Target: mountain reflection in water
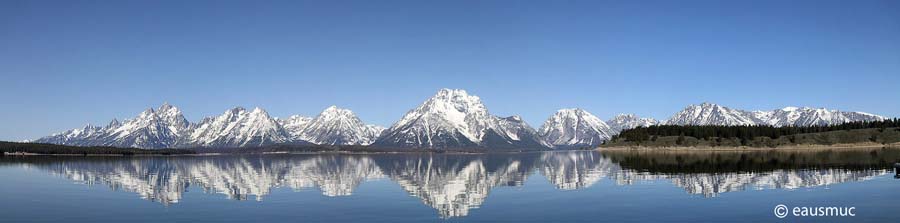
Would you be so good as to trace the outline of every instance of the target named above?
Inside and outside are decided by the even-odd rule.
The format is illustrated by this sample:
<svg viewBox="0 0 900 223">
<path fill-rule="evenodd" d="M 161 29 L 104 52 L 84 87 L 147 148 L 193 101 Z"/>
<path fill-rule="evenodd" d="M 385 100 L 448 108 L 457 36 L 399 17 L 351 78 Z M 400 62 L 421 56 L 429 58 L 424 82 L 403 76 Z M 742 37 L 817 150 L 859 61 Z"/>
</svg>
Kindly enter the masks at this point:
<svg viewBox="0 0 900 223">
<path fill-rule="evenodd" d="M 87 184 L 103 184 L 113 189 L 137 193 L 144 199 L 168 205 L 178 202 L 190 186 L 196 186 L 208 193 L 221 193 L 231 199 L 244 200 L 251 198 L 261 201 L 274 188 L 286 187 L 298 190 L 317 188 L 325 196 L 349 196 L 363 182 L 374 179 L 388 179 L 400 185 L 402 189 L 436 210 L 441 217 L 467 216 L 469 210 L 480 207 L 493 188 L 506 186 L 521 187 L 528 177 L 536 173 L 541 174 L 560 190 L 576 190 L 589 187 L 603 179 L 613 180 L 617 185 L 627 185 L 650 180 L 666 180 L 692 194 L 714 197 L 721 193 L 746 190 L 773 189 L 792 189 L 866 180 L 879 175 L 889 174 L 893 161 L 900 160 L 900 149 L 869 149 L 865 150 L 801 152 L 697 152 L 569 151 L 511 154 L 319 154 L 287 155 L 206 156 L 136 157 L 0 157 L 0 165 L 21 165 L 42 170 Z"/>
</svg>

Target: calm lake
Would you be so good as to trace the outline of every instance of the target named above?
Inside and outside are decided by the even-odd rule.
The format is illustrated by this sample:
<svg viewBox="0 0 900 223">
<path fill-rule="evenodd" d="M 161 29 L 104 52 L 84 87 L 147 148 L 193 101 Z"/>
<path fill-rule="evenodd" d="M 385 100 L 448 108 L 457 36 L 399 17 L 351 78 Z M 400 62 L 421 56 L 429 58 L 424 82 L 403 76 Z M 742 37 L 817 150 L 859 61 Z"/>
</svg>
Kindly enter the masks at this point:
<svg viewBox="0 0 900 223">
<path fill-rule="evenodd" d="M 145 157 L 68 157 L 36 156 L 0 157 L 0 222 L 201 222 L 208 221 L 257 222 L 262 220 L 284 222 L 431 222 L 435 221 L 474 222 L 490 221 L 521 222 L 551 221 L 558 222 L 711 222 L 897 222 L 900 216 L 900 179 L 896 179 L 892 164 L 900 160 L 900 149 L 856 149 L 852 150 L 725 152 L 560 151 L 510 154 L 295 154 Z M 772 210 L 780 203 L 792 210 L 796 207 L 853 207 L 854 216 L 787 216 L 781 220 Z"/>
</svg>

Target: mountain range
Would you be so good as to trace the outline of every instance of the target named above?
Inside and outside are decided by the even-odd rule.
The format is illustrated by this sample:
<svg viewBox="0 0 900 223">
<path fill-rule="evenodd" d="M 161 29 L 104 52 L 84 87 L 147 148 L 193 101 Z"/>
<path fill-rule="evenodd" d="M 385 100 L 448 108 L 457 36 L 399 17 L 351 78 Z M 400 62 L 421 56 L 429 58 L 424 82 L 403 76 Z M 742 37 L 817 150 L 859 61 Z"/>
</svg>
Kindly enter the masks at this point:
<svg viewBox="0 0 900 223">
<path fill-rule="evenodd" d="M 699 105 L 690 105 L 674 115 L 664 123 L 670 125 L 760 125 L 783 126 L 812 126 L 836 124 L 855 121 L 880 121 L 885 119 L 885 117 L 862 112 L 849 112 L 834 110 L 830 110 L 825 108 L 793 107 L 787 107 L 770 111 L 749 111 L 734 109 L 711 103 L 703 103 Z"/>
<path fill-rule="evenodd" d="M 848 112 L 822 108 L 790 107 L 768 111 L 746 111 L 709 103 L 688 106 L 664 121 L 641 117 L 631 114 L 621 114 L 605 121 L 582 109 L 576 108 L 561 109 L 546 120 L 540 128 L 534 129 L 519 116 L 500 117 L 490 113 L 479 97 L 457 89 L 442 89 L 419 106 L 411 110 L 389 128 L 366 124 L 351 111 L 333 106 L 327 108 L 315 117 L 295 115 L 282 119 L 272 117 L 262 108 L 247 109 L 240 107 L 232 108 L 217 116 L 207 117 L 196 123 L 186 120 L 180 109 L 167 103 L 156 109 L 148 109 L 132 119 L 121 121 L 114 119 L 104 127 L 89 125 L 38 139 L 31 142 L 83 146 L 106 146 L 156 149 L 163 148 L 220 148 L 253 147 L 280 144 L 307 145 L 357 145 L 388 149 L 394 148 L 413 149 L 473 149 L 510 150 L 578 148 L 596 146 L 622 131 L 636 127 L 665 124 L 672 125 L 748 125 L 803 126 L 827 125 L 855 121 L 880 121 L 886 117 L 860 112 Z"/>
</svg>

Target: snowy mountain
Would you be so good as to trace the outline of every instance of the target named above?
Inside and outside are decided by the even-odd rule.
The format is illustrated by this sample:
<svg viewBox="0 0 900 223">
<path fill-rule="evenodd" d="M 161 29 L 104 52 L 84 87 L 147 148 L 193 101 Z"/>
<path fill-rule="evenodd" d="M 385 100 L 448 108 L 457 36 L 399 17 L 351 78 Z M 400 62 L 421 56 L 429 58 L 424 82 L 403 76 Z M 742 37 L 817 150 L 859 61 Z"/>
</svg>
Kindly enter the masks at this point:
<svg viewBox="0 0 900 223">
<path fill-rule="evenodd" d="M 136 118 L 120 122 L 114 119 L 105 127 L 97 127 L 89 125 L 80 129 L 75 129 L 35 140 L 38 143 L 48 143 L 79 146 L 103 146 L 149 148 L 168 148 L 176 146 L 181 138 L 190 131 L 191 125 L 183 116 L 182 112 L 176 107 L 164 104 L 157 109 L 148 109 L 141 113 Z"/>
<path fill-rule="evenodd" d="M 498 119 L 499 123 L 497 127 L 496 132 L 501 134 L 498 137 L 494 138 L 489 137 L 484 140 L 485 144 L 494 147 L 502 147 L 506 148 L 511 147 L 538 148 L 549 148 L 553 146 L 545 142 L 536 131 L 519 116 L 515 115 L 508 117 Z"/>
<path fill-rule="evenodd" d="M 275 144 L 305 144 L 312 143 L 324 145 L 373 145 L 384 148 L 471 149 L 535 149 L 595 146 L 626 129 L 660 124 L 679 125 L 749 125 L 804 126 L 826 125 L 857 121 L 881 121 L 886 117 L 860 112 L 848 112 L 823 108 L 789 107 L 768 111 L 746 111 L 708 103 L 687 106 L 664 122 L 628 114 L 619 115 L 605 122 L 582 109 L 562 109 L 545 121 L 538 132 L 533 129 L 518 116 L 500 117 L 490 114 L 478 96 L 470 95 L 464 90 L 442 89 L 415 109 L 411 110 L 388 129 L 363 123 L 352 111 L 331 106 L 313 118 L 297 115 L 282 119 L 271 118 L 266 111 L 259 108 L 249 110 L 239 107 L 231 109 L 216 117 L 208 117 L 197 123 L 190 123 L 178 108 L 166 103 L 155 109 L 149 108 L 134 118 L 121 121 L 114 119 L 105 126 L 89 125 L 38 139 L 30 142 L 82 146 L 98 146 L 129 147 L 155 149 L 165 148 L 214 147 L 248 147 Z"/>
<path fill-rule="evenodd" d="M 759 111 L 751 112 L 755 118 L 759 119 L 762 124 L 777 126 L 810 126 L 836 124 L 855 121 L 880 121 L 886 118 L 876 115 L 860 112 L 847 112 L 822 108 L 796 107 L 787 107 L 767 112 Z"/>
<path fill-rule="evenodd" d="M 331 106 L 326 109 L 320 114 L 316 118 L 307 120 L 300 118 L 288 119 L 290 126 L 300 126 L 303 121 L 302 127 L 295 131 L 289 131 L 291 136 L 294 138 L 322 145 L 369 145 L 379 136 L 384 129 L 383 127 L 372 125 L 367 125 L 360 120 L 352 111 Z M 284 128 L 288 129 L 287 124 Z"/>
<path fill-rule="evenodd" d="M 605 122 L 610 128 L 613 134 L 617 134 L 623 130 L 630 129 L 638 127 L 645 127 L 659 124 L 660 122 L 652 118 L 640 118 L 633 114 L 620 114 L 609 120 Z"/>
<path fill-rule="evenodd" d="M 846 122 L 859 121 L 878 121 L 886 119 L 881 116 L 860 112 L 847 112 L 822 108 L 817 109 L 805 107 L 801 108 L 793 107 L 788 107 L 771 111 L 747 111 L 735 109 L 709 103 L 704 103 L 700 105 L 691 105 L 671 117 L 666 123 L 672 125 L 762 125 L 785 126 L 808 126 L 838 124 Z"/>
<path fill-rule="evenodd" d="M 97 127 L 89 124 L 81 128 L 74 129 L 44 137 L 35 140 L 29 141 L 36 143 L 46 143 L 53 144 L 66 145 L 81 146 L 92 145 L 91 140 L 99 137 L 100 135 L 105 134 L 105 128 L 101 127 Z"/>
<path fill-rule="evenodd" d="M 213 147 L 221 147 L 225 148 L 234 147 L 259 146 L 273 144 L 291 142 L 291 137 L 274 118 L 270 117 L 268 113 L 262 109 L 258 108 L 248 111 L 241 107 L 236 107 L 225 112 L 221 115 L 216 117 L 209 117 L 202 120 L 197 126 L 195 130 L 191 133 L 187 143 L 180 146 Z"/>
<path fill-rule="evenodd" d="M 556 147 L 574 147 L 595 146 L 610 138 L 613 132 L 607 124 L 592 114 L 584 110 L 575 108 L 577 109 L 561 109 L 545 121 L 539 131 L 539 133 L 545 141 Z"/>
<path fill-rule="evenodd" d="M 536 135 L 529 135 L 529 131 L 519 131 L 529 128 L 521 119 L 514 118 L 504 119 L 491 115 L 478 97 L 461 90 L 442 89 L 421 105 L 407 113 L 389 129 L 385 131 L 373 145 L 388 148 L 427 148 L 434 149 L 457 148 L 489 148 L 493 149 L 504 148 L 536 148 L 532 146 L 542 145 Z"/>
<path fill-rule="evenodd" d="M 363 124 L 350 110 L 340 109 L 332 106 L 314 119 L 297 115 L 281 120 L 270 117 L 265 110 L 258 108 L 248 110 L 241 107 L 230 109 L 218 116 L 205 118 L 197 123 L 188 122 L 179 109 L 168 104 L 164 104 L 157 109 L 147 109 L 135 118 L 120 122 L 115 119 L 104 127 L 90 125 L 34 140 L 33 142 L 80 146 L 98 146 L 131 147 L 150 149 L 203 147 L 216 148 L 250 147 L 284 143 L 291 144 L 310 144 L 306 141 L 313 141 L 318 144 L 337 145 L 369 145 L 383 131 L 383 127 Z"/>
<path fill-rule="evenodd" d="M 293 115 L 285 119 L 278 119 L 279 124 L 294 138 L 297 138 L 297 136 L 301 135 L 302 130 L 306 127 L 308 123 L 312 121 L 313 118 L 299 115 Z"/>
<path fill-rule="evenodd" d="M 728 125 L 732 126 L 737 125 L 754 125 L 758 123 L 748 112 L 709 103 L 703 103 L 699 105 L 691 105 L 685 108 L 681 111 L 673 115 L 666 123 L 670 125 Z"/>
</svg>

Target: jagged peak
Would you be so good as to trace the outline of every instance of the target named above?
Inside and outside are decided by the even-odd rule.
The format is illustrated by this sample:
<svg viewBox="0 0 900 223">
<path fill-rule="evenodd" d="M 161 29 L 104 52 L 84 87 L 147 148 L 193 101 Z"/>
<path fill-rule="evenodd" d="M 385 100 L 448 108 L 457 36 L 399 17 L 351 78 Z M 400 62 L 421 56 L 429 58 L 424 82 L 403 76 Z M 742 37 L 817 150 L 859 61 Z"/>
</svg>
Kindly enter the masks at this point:
<svg viewBox="0 0 900 223">
<path fill-rule="evenodd" d="M 586 110 L 579 108 L 563 108 L 565 109 L 560 109 L 549 119 L 547 121 L 554 119 L 569 119 L 574 118 L 578 120 L 589 119 L 594 120 L 594 119 L 598 120 L 600 119 Z"/>
<path fill-rule="evenodd" d="M 341 115 L 348 115 L 352 116 L 354 115 L 352 111 L 348 109 L 341 108 L 334 105 L 333 105 L 331 106 L 330 106 L 321 112 L 320 115 L 332 114 Z"/>
<path fill-rule="evenodd" d="M 155 110 L 152 108 L 148 108 L 146 109 L 138 115 L 141 116 L 147 116 L 155 113 Z"/>
<path fill-rule="evenodd" d="M 462 89 L 458 89 L 442 88 L 436 94 L 436 96 L 446 96 L 459 95 L 468 96 L 468 92 L 466 90 Z"/>
<path fill-rule="evenodd" d="M 308 120 L 313 118 L 305 116 L 299 115 L 292 115 L 285 119 L 286 120 Z"/>
<path fill-rule="evenodd" d="M 579 108 L 563 108 L 558 110 L 557 109 L 557 113 L 575 112 L 583 112 L 586 110 Z"/>
<path fill-rule="evenodd" d="M 631 119 L 637 119 L 638 117 L 637 115 L 630 113 L 622 113 L 615 115 L 613 119 L 622 119 L 626 118 Z"/>
<path fill-rule="evenodd" d="M 156 110 L 162 111 L 172 109 L 178 109 L 178 108 L 172 105 L 167 102 L 165 102 Z"/>
<path fill-rule="evenodd" d="M 237 106 L 228 110 L 226 110 L 226 113 L 238 114 L 242 112 L 246 112 L 246 109 L 243 107 L 241 106 Z"/>
<path fill-rule="evenodd" d="M 597 117 L 587 111 L 581 108 L 563 108 L 563 109 L 556 110 L 558 111 L 554 114 L 554 117 L 568 116 L 583 117 L 581 116 L 592 117 Z"/>
<path fill-rule="evenodd" d="M 504 119 L 512 121 L 521 122 L 522 120 L 522 118 L 518 115 L 511 115 L 513 116 L 505 117 Z"/>
<path fill-rule="evenodd" d="M 683 110 L 687 110 L 702 109 L 700 110 L 710 109 L 727 108 L 727 107 L 719 105 L 719 104 L 708 102 L 707 103 L 706 101 L 699 104 L 691 104 L 684 108 Z"/>
<path fill-rule="evenodd" d="M 714 110 L 712 111 L 721 110 L 726 110 L 724 111 L 732 110 L 736 110 L 729 107 L 714 103 L 706 102 L 704 102 L 698 105 L 690 105 L 684 109 L 682 110 Z"/>
<path fill-rule="evenodd" d="M 481 102 L 479 97 L 473 95 L 469 95 L 465 90 L 453 89 L 445 89 L 440 90 L 433 96 L 420 105 L 415 109 L 411 110 L 399 121 L 395 123 L 392 127 L 401 127 L 417 120 L 422 116 L 435 117 L 445 120 L 458 127 L 466 128 L 473 123 L 467 123 L 466 118 L 470 116 L 477 117 L 476 120 L 483 121 L 490 115 L 486 108 Z M 469 135 L 475 135 L 479 134 L 477 130 L 472 130 Z M 469 130 L 464 130 L 464 132 L 469 132 Z"/>
<path fill-rule="evenodd" d="M 641 117 L 632 113 L 620 113 L 612 118 L 610 121 L 615 120 L 643 120 L 656 122 L 657 120 L 653 118 L 649 117 Z"/>
<path fill-rule="evenodd" d="M 147 109 L 140 113 L 136 119 L 134 120 L 153 120 L 158 119 L 158 116 L 156 112 L 153 108 L 147 108 Z"/>
<path fill-rule="evenodd" d="M 426 104 L 432 104 L 439 101 L 442 102 L 448 102 L 454 104 L 481 104 L 480 97 L 474 95 L 470 95 L 467 91 L 460 89 L 449 89 L 445 88 L 440 90 L 433 96 L 426 101 Z"/>
<path fill-rule="evenodd" d="M 584 109 L 578 108 L 567 108 L 559 110 L 544 122 L 538 132 L 547 142 L 555 146 L 588 145 L 596 145 L 609 138 L 610 128 L 606 123 Z"/>
</svg>

